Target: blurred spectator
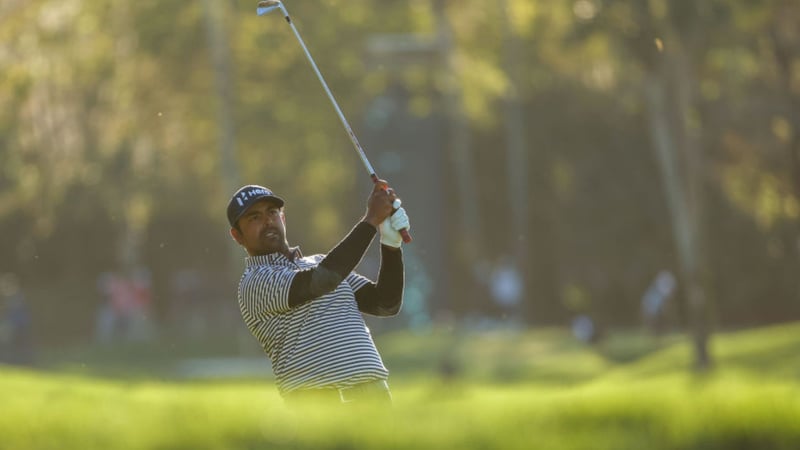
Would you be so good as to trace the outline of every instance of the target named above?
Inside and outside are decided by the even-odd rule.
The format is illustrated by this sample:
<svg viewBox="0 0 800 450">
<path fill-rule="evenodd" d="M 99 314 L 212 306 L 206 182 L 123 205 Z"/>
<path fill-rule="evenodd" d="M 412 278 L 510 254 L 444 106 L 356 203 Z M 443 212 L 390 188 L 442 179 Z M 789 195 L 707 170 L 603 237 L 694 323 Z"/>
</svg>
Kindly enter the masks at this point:
<svg viewBox="0 0 800 450">
<path fill-rule="evenodd" d="M 152 286 L 152 276 L 150 270 L 144 267 L 137 267 L 132 273 L 128 281 L 129 285 L 130 295 L 132 301 L 127 312 L 129 317 L 129 325 L 127 337 L 128 340 L 142 341 L 152 339 L 155 331 L 152 312 L 153 305 Z"/>
<path fill-rule="evenodd" d="M 585 313 L 574 318 L 572 322 L 572 331 L 574 336 L 583 343 L 590 344 L 598 342 L 601 336 L 598 328 L 595 322 Z"/>
<path fill-rule="evenodd" d="M 206 334 L 208 326 L 207 297 L 207 289 L 204 289 L 204 278 L 202 273 L 195 269 L 186 268 L 175 272 L 171 279 L 171 291 L 170 318 L 176 328 L 189 336 L 201 336 Z"/>
<path fill-rule="evenodd" d="M 98 278 L 97 287 L 103 297 L 103 301 L 98 309 L 96 319 L 96 339 L 102 343 L 108 343 L 120 339 L 131 341 L 138 341 L 150 339 L 153 333 L 150 311 L 152 306 L 151 279 L 149 271 L 143 268 L 138 268 L 129 275 L 113 272 L 102 273 Z"/>
<path fill-rule="evenodd" d="M 490 275 L 489 286 L 492 297 L 501 310 L 503 319 L 520 320 L 519 309 L 522 298 L 523 290 L 523 280 L 517 267 L 509 258 L 504 257 L 495 265 Z"/>
<path fill-rule="evenodd" d="M 659 333 L 663 331 L 665 326 L 665 310 L 667 302 L 674 292 L 677 283 L 672 273 L 666 270 L 662 270 L 657 275 L 642 297 L 641 301 L 642 307 L 642 314 L 645 326 L 655 333 Z"/>
<path fill-rule="evenodd" d="M 101 299 L 101 301 L 96 311 L 95 320 L 95 340 L 100 343 L 107 343 L 113 340 L 116 326 L 116 316 L 111 304 L 110 296 L 112 282 L 114 274 L 110 272 L 103 272 L 97 277 L 96 287 Z"/>
<path fill-rule="evenodd" d="M 27 365 L 33 363 L 33 348 L 31 328 L 31 315 L 16 276 L 10 273 L 0 276 L 0 362 L 15 364 Z"/>
</svg>

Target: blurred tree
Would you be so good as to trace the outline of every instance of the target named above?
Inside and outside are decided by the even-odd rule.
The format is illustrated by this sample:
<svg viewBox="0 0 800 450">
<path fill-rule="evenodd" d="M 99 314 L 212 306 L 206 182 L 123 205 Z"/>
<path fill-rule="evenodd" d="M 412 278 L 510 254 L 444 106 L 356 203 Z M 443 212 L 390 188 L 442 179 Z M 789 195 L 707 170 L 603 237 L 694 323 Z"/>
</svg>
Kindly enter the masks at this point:
<svg viewBox="0 0 800 450">
<path fill-rule="evenodd" d="M 771 127 L 777 141 L 786 148 L 788 155 L 788 169 L 790 176 L 793 200 L 783 200 L 789 206 L 785 207 L 787 215 L 797 219 L 800 202 L 800 27 L 800 3 L 785 0 L 775 2 L 770 14 L 766 15 L 768 19 L 760 25 L 767 36 L 776 67 L 774 81 L 783 101 L 779 103 L 778 109 L 782 110 L 772 118 Z M 800 221 L 795 220 L 795 224 L 784 241 L 787 254 L 791 255 L 793 268 L 800 268 Z M 794 277 L 795 281 L 788 284 L 789 295 L 795 303 L 800 303 L 800 277 Z"/>
<path fill-rule="evenodd" d="M 699 23 L 702 10 L 710 3 L 689 1 L 669 2 L 655 0 L 648 2 L 610 2 L 602 17 L 606 27 L 617 26 L 624 31 L 616 39 L 642 68 L 643 99 L 649 121 L 652 144 L 660 169 L 670 215 L 695 351 L 695 362 L 698 368 L 708 367 L 711 361 L 708 350 L 709 326 L 709 286 L 702 212 L 704 208 L 704 191 L 701 137 L 702 125 L 697 122 L 695 93 L 697 88 L 696 61 L 702 58 L 707 50 Z"/>
</svg>

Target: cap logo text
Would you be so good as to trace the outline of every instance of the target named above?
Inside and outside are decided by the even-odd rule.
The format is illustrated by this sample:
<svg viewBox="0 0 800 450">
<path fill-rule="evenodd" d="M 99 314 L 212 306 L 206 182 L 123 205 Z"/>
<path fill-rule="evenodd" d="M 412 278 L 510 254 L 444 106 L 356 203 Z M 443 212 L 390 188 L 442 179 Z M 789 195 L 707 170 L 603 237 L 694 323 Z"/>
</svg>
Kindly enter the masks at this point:
<svg viewBox="0 0 800 450">
<path fill-rule="evenodd" d="M 240 206 L 244 206 L 244 202 L 250 198 L 255 196 L 266 195 L 271 196 L 272 192 L 266 189 L 260 188 L 256 188 L 241 192 L 237 198 L 237 202 Z"/>
</svg>

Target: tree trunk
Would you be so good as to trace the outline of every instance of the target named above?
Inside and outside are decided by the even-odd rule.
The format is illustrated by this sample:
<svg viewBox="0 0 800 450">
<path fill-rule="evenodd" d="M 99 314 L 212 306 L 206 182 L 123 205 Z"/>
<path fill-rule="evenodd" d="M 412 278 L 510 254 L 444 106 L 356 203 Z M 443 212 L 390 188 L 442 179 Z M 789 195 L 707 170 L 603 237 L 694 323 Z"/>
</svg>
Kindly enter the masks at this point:
<svg viewBox="0 0 800 450">
<path fill-rule="evenodd" d="M 434 5 L 434 11 L 436 16 L 439 42 L 444 64 L 444 76 L 446 80 L 444 97 L 446 114 L 450 127 L 448 135 L 448 139 L 451 161 L 455 168 L 457 190 L 459 205 L 459 217 L 463 235 L 462 241 L 468 247 L 466 256 L 473 259 L 479 255 L 481 249 L 476 247 L 480 230 L 475 181 L 469 124 L 464 112 L 462 89 L 458 81 L 458 77 L 452 28 L 447 17 L 445 7 L 446 0 L 435 0 Z"/>
<path fill-rule="evenodd" d="M 692 237 L 690 275 L 693 280 L 686 285 L 690 289 L 687 294 L 689 319 L 695 346 L 695 364 L 700 369 L 708 368 L 711 364 L 708 346 L 710 331 L 710 309 L 709 281 L 706 251 L 704 207 L 704 154 L 699 134 L 702 126 L 695 127 L 690 121 L 694 102 L 692 83 L 691 64 L 683 42 L 678 38 L 674 38 L 674 45 L 670 46 L 667 54 L 669 63 L 665 68 L 669 70 L 676 94 L 671 97 L 675 103 L 673 124 L 676 135 L 680 137 L 680 147 L 683 151 L 686 175 L 688 216 L 690 231 Z"/>
<path fill-rule="evenodd" d="M 669 78 L 666 72 L 674 61 L 670 59 L 660 66 L 661 70 L 652 70 L 645 82 L 644 91 L 650 126 L 651 137 L 665 189 L 680 270 L 684 285 L 683 290 L 686 295 L 688 320 L 694 344 L 695 364 L 698 369 L 705 369 L 711 365 L 711 357 L 708 350 L 709 331 L 708 322 L 708 305 L 703 273 L 697 214 L 700 194 L 697 163 L 694 154 L 686 159 L 685 170 L 681 170 L 678 143 L 680 139 L 685 146 L 689 139 L 681 139 L 686 133 L 682 119 L 688 115 L 686 100 L 681 101 L 680 96 L 668 96 L 669 88 L 669 81 L 681 81 Z M 671 121 L 670 107 L 666 98 L 677 99 L 677 113 L 678 121 Z M 697 150 L 684 147 L 689 152 Z"/>
<path fill-rule="evenodd" d="M 223 179 L 228 192 L 232 194 L 235 189 L 239 187 L 239 173 L 236 162 L 235 155 L 236 142 L 235 137 L 235 126 L 233 118 L 234 95 L 233 90 L 231 61 L 228 56 L 229 50 L 225 28 L 225 3 L 212 0 L 204 0 L 203 4 L 206 20 L 208 44 L 211 53 L 214 75 L 214 83 L 217 100 L 217 121 L 219 128 L 219 149 L 220 153 Z"/>
<path fill-rule="evenodd" d="M 478 211 L 479 198 L 477 192 L 469 123 L 464 111 L 462 88 L 458 80 L 458 71 L 455 59 L 455 47 L 453 41 L 453 31 L 446 13 L 446 0 L 433 0 L 433 10 L 436 20 L 439 45 L 442 63 L 441 74 L 445 81 L 443 94 L 444 110 L 447 128 L 445 142 L 455 176 L 455 197 L 457 204 L 452 210 L 456 211 L 452 229 L 458 236 L 452 241 L 456 243 L 453 252 L 456 262 L 450 266 L 453 271 L 469 274 L 453 284 L 453 291 L 447 298 L 464 298 L 469 302 L 476 299 L 477 280 L 474 275 L 476 268 L 475 264 L 482 258 L 485 250 L 481 247 L 480 230 L 481 226 Z M 446 301 L 442 301 L 440 314 L 449 314 L 452 310 Z"/>
<path fill-rule="evenodd" d="M 505 34 L 504 39 L 504 67 L 509 80 L 509 87 L 504 98 L 505 114 L 507 159 L 506 170 L 512 235 L 508 252 L 512 259 L 514 268 L 520 276 L 522 297 L 520 301 L 528 303 L 533 299 L 526 296 L 529 291 L 526 284 L 529 265 L 528 260 L 530 238 L 529 233 L 529 211 L 530 191 L 528 183 L 528 166 L 525 119 L 520 88 L 519 62 L 522 58 L 519 39 L 509 19 L 508 0 L 503 0 L 501 4 Z M 526 320 L 534 319 L 527 314 Z"/>
<path fill-rule="evenodd" d="M 214 0 L 204 0 L 203 5 L 206 22 L 206 32 L 213 66 L 215 91 L 217 99 L 216 105 L 218 130 L 218 142 L 220 155 L 223 184 L 226 192 L 231 195 L 240 185 L 240 175 L 235 155 L 235 127 L 233 119 L 233 109 L 234 99 L 231 62 L 228 56 L 229 50 L 225 28 L 225 3 Z M 233 279 L 238 279 L 241 272 L 243 254 L 237 245 L 231 245 L 230 261 L 229 266 Z"/>
</svg>

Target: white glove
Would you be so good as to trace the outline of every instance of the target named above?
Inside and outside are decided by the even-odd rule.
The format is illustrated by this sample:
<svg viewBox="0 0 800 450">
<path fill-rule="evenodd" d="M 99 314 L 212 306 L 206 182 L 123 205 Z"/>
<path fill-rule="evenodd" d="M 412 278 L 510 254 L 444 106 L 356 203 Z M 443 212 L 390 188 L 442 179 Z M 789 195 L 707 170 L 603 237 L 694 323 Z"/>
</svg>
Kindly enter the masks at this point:
<svg viewBox="0 0 800 450">
<path fill-rule="evenodd" d="M 410 222 L 404 208 L 400 207 L 388 218 L 381 223 L 379 227 L 380 237 L 380 243 L 391 247 L 398 248 L 402 245 L 402 237 L 398 230 L 405 229 L 410 229 Z"/>
</svg>

